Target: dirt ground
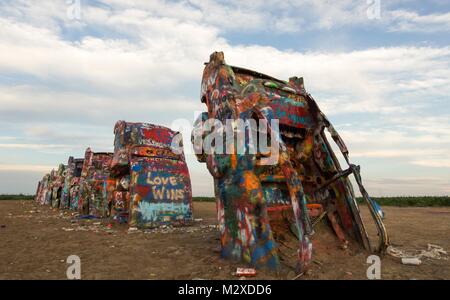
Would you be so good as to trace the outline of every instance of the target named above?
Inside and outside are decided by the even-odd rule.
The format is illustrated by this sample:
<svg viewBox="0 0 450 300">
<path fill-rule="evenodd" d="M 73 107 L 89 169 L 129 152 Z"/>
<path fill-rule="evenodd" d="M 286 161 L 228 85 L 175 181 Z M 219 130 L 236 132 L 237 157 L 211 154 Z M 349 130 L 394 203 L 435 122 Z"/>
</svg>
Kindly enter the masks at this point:
<svg viewBox="0 0 450 300">
<path fill-rule="evenodd" d="M 108 220 L 77 220 L 71 211 L 63 212 L 43 206 L 38 206 L 32 201 L 7 201 L 0 201 L 0 279 L 65 279 L 67 266 L 66 260 L 69 255 L 78 255 L 81 260 L 81 279 L 238 279 L 234 274 L 236 267 L 246 267 L 241 264 L 221 259 L 219 253 L 219 236 L 216 224 L 214 203 L 194 203 L 194 216 L 198 219 L 192 226 L 181 228 L 162 228 L 157 230 L 139 231 L 129 231 L 126 225 L 113 224 L 110 229 Z M 426 249 L 428 243 L 436 244 L 443 247 L 446 251 L 450 251 L 450 208 L 409 208 L 383 207 L 386 214 L 385 223 L 393 245 L 399 249 L 414 250 Z M 314 248 L 313 262 L 309 271 L 297 279 L 366 279 L 367 259 L 368 253 L 344 250 L 334 244 Z M 382 260 L 381 269 L 382 279 L 450 279 L 450 260 L 423 259 L 420 266 L 402 265 L 399 259 L 386 255 Z M 292 268 L 284 264 L 279 273 L 259 269 L 255 279 L 292 279 L 296 276 Z M 363 207 L 363 215 L 367 215 L 367 210 Z"/>
</svg>

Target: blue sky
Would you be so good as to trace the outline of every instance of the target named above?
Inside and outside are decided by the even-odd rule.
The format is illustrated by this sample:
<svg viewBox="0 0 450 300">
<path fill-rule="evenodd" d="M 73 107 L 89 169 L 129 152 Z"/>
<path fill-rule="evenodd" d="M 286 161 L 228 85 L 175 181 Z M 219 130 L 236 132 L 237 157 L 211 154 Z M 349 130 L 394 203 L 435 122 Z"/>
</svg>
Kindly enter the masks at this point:
<svg viewBox="0 0 450 300">
<path fill-rule="evenodd" d="M 112 151 L 114 122 L 120 119 L 156 123 L 174 127 L 174 121 L 182 119 L 193 122 L 194 112 L 205 109 L 198 98 L 203 64 L 214 50 L 224 51 L 227 63 L 256 70 L 284 79 L 295 75 L 304 77 L 306 88 L 315 98 L 347 143 L 352 161 L 361 165 L 364 182 L 372 195 L 449 195 L 450 189 L 450 1 L 379 0 L 293 1 L 219 1 L 211 0 L 161 1 L 117 1 L 57 0 L 53 1 L 0 1 L 0 193 L 34 193 L 36 184 L 46 171 L 67 160 L 68 155 L 81 156 L 88 145 L 95 151 Z M 212 179 L 204 165 L 197 163 L 193 155 L 187 155 L 195 195 L 213 195 Z"/>
</svg>

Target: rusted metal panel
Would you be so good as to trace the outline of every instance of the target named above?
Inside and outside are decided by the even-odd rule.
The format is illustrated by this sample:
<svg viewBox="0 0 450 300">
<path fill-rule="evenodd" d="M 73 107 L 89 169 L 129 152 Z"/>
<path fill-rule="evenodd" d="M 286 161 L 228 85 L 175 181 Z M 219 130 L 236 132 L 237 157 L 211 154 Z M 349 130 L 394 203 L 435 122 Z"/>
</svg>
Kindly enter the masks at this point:
<svg viewBox="0 0 450 300">
<path fill-rule="evenodd" d="M 111 166 L 111 174 L 117 179 L 116 184 L 117 188 L 113 198 L 113 218 L 123 220 L 124 207 L 129 207 L 128 221 L 130 226 L 143 227 L 153 227 L 165 224 L 180 225 L 192 220 L 192 196 L 190 178 L 183 152 L 175 153 L 171 147 L 172 141 L 179 133 L 162 126 L 144 123 L 133 123 L 122 121 L 118 121 L 115 126 L 115 142 L 114 154 Z"/>
<path fill-rule="evenodd" d="M 311 95 L 306 92 L 302 78 L 293 77 L 287 82 L 253 71 L 227 65 L 222 52 L 214 52 L 204 70 L 201 88 L 201 101 L 206 104 L 208 113 L 203 113 L 196 122 L 193 133 L 194 148 L 197 140 L 211 132 L 211 127 L 206 128 L 206 133 L 200 130 L 207 119 L 215 119 L 225 124 L 227 120 L 241 120 L 247 125 L 240 129 L 233 128 L 234 133 L 244 132 L 231 146 L 232 151 L 224 154 L 213 152 L 197 154 L 199 161 L 206 162 L 208 169 L 214 178 L 219 224 L 221 235 L 222 256 L 242 260 L 257 267 L 266 266 L 277 268 L 279 263 L 280 239 L 285 237 L 290 230 L 299 239 L 297 266 L 299 271 L 304 270 L 311 261 L 312 251 L 311 237 L 314 233 L 312 218 L 318 218 L 326 214 L 338 238 L 346 245 L 349 240 L 370 251 L 371 246 L 356 203 L 352 185 L 347 177 L 354 174 L 361 192 L 369 206 L 380 237 L 378 248 L 381 252 L 388 246 L 388 239 L 377 204 L 371 200 L 361 183 L 359 168 L 349 162 L 347 148 Z M 258 132 L 270 137 L 271 145 L 276 147 L 279 155 L 273 156 L 272 149 L 268 152 L 261 151 L 258 145 L 254 147 L 246 137 L 251 135 L 254 130 L 250 125 L 252 120 L 269 124 L 262 132 L 258 127 Z M 340 149 L 349 166 L 347 170 L 342 170 L 323 130 L 328 130 Z M 244 144 L 247 151 L 243 154 L 236 150 L 238 144 Z M 230 150 L 228 143 L 224 150 Z"/>
</svg>

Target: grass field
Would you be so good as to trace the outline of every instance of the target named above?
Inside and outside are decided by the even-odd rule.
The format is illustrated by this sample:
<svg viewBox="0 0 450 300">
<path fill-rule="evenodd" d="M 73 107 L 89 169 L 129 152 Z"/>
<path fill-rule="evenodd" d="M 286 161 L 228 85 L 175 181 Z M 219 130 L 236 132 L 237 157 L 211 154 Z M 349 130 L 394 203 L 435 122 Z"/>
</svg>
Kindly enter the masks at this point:
<svg viewBox="0 0 450 300">
<path fill-rule="evenodd" d="M 416 207 L 443 206 L 450 206 L 450 197 L 446 196 L 437 197 L 431 196 L 403 196 L 399 197 L 372 197 L 372 199 L 378 202 L 382 206 Z M 199 202 L 213 202 L 215 201 L 214 197 L 193 197 L 193 200 Z M 364 202 L 363 198 L 358 197 L 357 200 L 359 204 L 363 204 Z"/>
<path fill-rule="evenodd" d="M 372 197 L 372 199 L 378 202 L 382 206 L 389 206 L 410 207 L 414 207 L 446 206 L 450 206 L 450 197 L 446 196 L 437 197 L 431 196 L 404 196 L 400 197 Z M 364 203 L 364 200 L 361 198 L 357 198 L 358 203 Z"/>
<path fill-rule="evenodd" d="M 439 207 L 450 206 L 450 196 L 400 196 L 398 197 L 371 197 L 375 200 L 382 206 L 387 206 L 410 207 Z M 34 195 L 14 194 L 0 194 L 0 200 L 30 200 L 34 199 Z M 214 202 L 216 198 L 212 197 L 193 197 L 193 201 L 200 202 Z M 359 204 L 364 204 L 364 200 L 360 196 L 357 200 Z"/>
<path fill-rule="evenodd" d="M 0 194 L 0 200 L 30 200 L 34 199 L 34 195 L 15 194 Z"/>
</svg>

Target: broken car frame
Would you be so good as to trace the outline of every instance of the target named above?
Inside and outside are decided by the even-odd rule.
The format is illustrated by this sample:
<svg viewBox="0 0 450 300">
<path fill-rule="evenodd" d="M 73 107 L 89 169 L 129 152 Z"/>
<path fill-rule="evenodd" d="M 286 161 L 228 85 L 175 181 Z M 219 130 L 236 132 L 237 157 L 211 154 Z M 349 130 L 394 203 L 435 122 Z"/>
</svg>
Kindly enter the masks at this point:
<svg viewBox="0 0 450 300">
<path fill-rule="evenodd" d="M 201 99 L 208 111 L 200 115 L 195 124 L 192 139 L 199 161 L 205 162 L 214 179 L 219 225 L 221 236 L 222 256 L 237 259 L 258 267 L 279 268 L 279 240 L 285 239 L 287 232 L 292 231 L 299 241 L 297 255 L 297 271 L 302 272 L 311 261 L 314 226 L 326 215 L 332 228 L 345 248 L 350 242 L 368 251 L 377 250 L 384 253 L 389 241 L 382 219 L 381 209 L 369 196 L 362 184 L 359 167 L 350 162 L 349 153 L 343 141 L 310 94 L 305 91 L 302 78 L 293 77 L 287 82 L 254 71 L 227 65 L 222 52 L 214 52 L 205 67 L 201 84 Z M 379 239 L 377 247 L 372 247 L 361 216 L 349 177 L 350 173 L 354 175 L 356 182 L 375 223 Z M 326 137 L 325 129 L 338 146 L 348 166 L 343 171 Z M 224 142 L 223 137 L 209 138 L 212 132 L 224 132 L 229 128 L 238 139 Z M 263 150 L 260 144 L 254 146 L 252 142 L 268 139 L 271 145 L 270 150 Z M 265 127 L 251 126 L 263 123 Z M 205 142 L 210 149 L 205 152 Z M 240 146 L 245 152 L 238 152 Z"/>
</svg>

